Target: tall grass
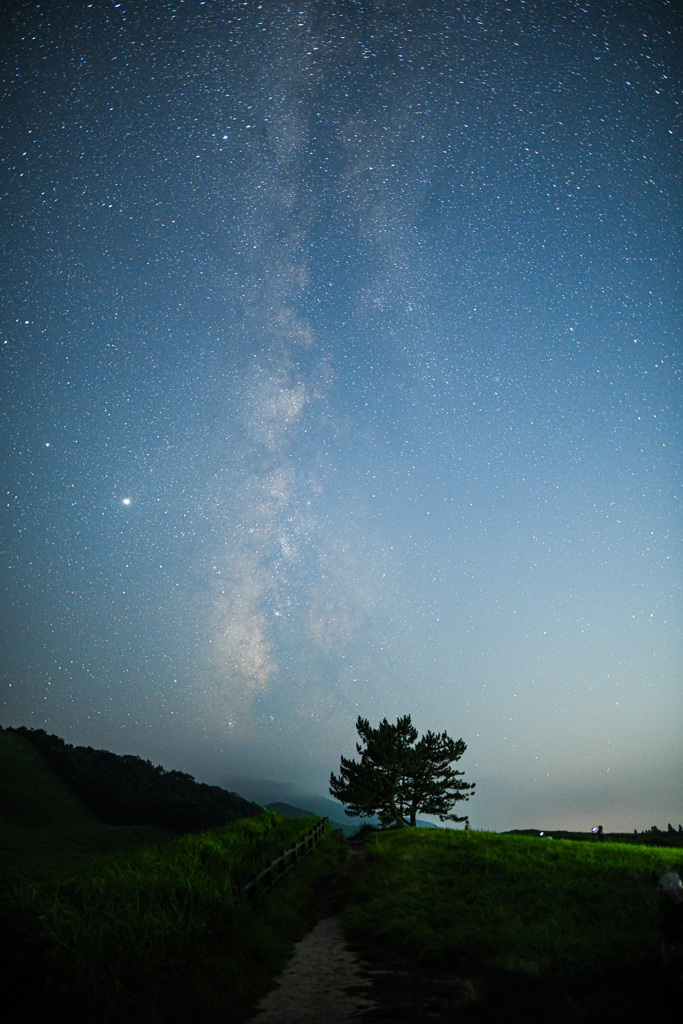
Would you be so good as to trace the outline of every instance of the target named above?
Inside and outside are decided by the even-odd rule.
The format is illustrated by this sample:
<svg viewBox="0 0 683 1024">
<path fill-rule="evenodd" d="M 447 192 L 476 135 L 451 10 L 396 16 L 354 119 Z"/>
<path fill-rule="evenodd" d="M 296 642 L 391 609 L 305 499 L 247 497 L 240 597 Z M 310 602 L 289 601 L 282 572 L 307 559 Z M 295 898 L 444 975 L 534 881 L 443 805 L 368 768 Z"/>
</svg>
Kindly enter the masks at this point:
<svg viewBox="0 0 683 1024">
<path fill-rule="evenodd" d="M 303 834 L 314 822 L 265 815 L 206 833 L 186 836 L 156 848 L 145 848 L 132 855 L 102 858 L 80 874 L 35 882 L 24 878 L 5 896 L 0 907 L 0 927 L 5 940 L 0 954 L 8 974 L 4 987 L 12 1021 L 62 1019 L 111 1022 L 211 1020 L 240 1020 L 251 1000 L 263 989 L 284 952 L 306 926 L 316 884 L 335 869 L 342 855 L 343 839 L 332 834 L 253 910 L 237 894 L 250 875 Z"/>
<path fill-rule="evenodd" d="M 348 934 L 372 956 L 399 970 L 451 979 L 451 1002 L 468 1006 L 473 1019 L 513 1020 L 530 998 L 547 1004 L 548 1019 L 567 1021 L 589 1020 L 579 1012 L 589 992 L 593 1005 L 613 1004 L 613 989 L 628 989 L 657 947 L 657 894 L 652 879 L 671 865 L 672 850 L 607 843 L 579 843 L 456 831 L 403 831 L 377 834 L 368 841 L 367 869 L 358 881 L 344 916 Z"/>
</svg>

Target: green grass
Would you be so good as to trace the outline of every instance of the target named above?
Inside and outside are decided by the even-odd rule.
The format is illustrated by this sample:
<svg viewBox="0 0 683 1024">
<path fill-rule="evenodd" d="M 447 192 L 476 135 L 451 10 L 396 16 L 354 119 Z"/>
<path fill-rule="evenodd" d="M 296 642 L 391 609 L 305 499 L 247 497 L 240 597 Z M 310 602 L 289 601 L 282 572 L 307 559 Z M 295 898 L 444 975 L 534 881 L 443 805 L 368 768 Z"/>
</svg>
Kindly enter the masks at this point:
<svg viewBox="0 0 683 1024">
<path fill-rule="evenodd" d="M 369 839 L 367 868 L 357 884 L 344 916 L 348 934 L 369 956 L 403 973 L 405 986 L 394 986 L 395 999 L 417 1000 L 424 1013 L 425 991 L 440 989 L 433 1012 L 444 1021 L 456 1012 L 472 1020 L 501 1021 L 523 1019 L 530 1006 L 542 1007 L 546 1020 L 585 1021 L 599 1006 L 604 1020 L 629 1020 L 647 957 L 657 949 L 657 895 L 652 879 L 672 864 L 675 851 L 605 842 L 593 844 L 458 831 L 403 831 L 379 833 Z M 618 1002 L 618 1015 L 609 1016 Z"/>
<path fill-rule="evenodd" d="M 21 736 L 0 729 L 0 826 L 3 832 L 0 847 L 0 875 L 4 886 L 21 877 L 44 877 L 88 865 L 94 856 L 132 850 L 141 846 L 166 842 L 173 836 L 169 831 L 149 826 L 112 826 L 103 824 L 90 814 L 74 794 L 64 786 L 33 746 Z"/>
<path fill-rule="evenodd" d="M 77 874 L 35 881 L 24 878 L 6 895 L 0 907 L 0 931 L 9 940 L 2 950 L 2 961 L 10 973 L 4 987 L 5 1005 L 10 1004 L 10 1020 L 33 1020 L 58 1009 L 75 1020 L 95 1019 L 99 1022 L 184 1021 L 196 1015 L 203 1021 L 238 1021 L 252 1000 L 266 987 L 289 947 L 310 925 L 313 897 L 320 880 L 334 871 L 342 855 L 343 839 L 332 834 L 253 909 L 235 894 L 262 865 L 298 838 L 315 823 L 266 815 L 134 853 L 96 860 L 90 870 L 81 869 Z"/>
<path fill-rule="evenodd" d="M 313 824 L 266 814 L 209 832 L 173 838 L 159 829 L 102 825 L 65 788 L 26 739 L 0 731 L 0 868 L 4 880 L 0 909 L 0 952 L 4 1018 L 13 1024 L 64 1019 L 111 1024 L 179 1024 L 190 1020 L 226 1024 L 247 1020 L 255 1001 L 269 986 L 294 943 L 313 924 L 315 891 L 339 868 L 345 853 L 345 839 L 335 831 L 254 909 L 234 896 L 250 876 Z M 344 924 L 353 943 L 388 973 L 374 975 L 375 993 L 383 1008 L 376 1020 L 454 1021 L 499 1024 L 542 1017 L 544 1024 L 603 1024 L 667 1020 L 653 993 L 642 988 L 645 961 L 656 949 L 657 896 L 652 879 L 666 869 L 683 870 L 681 849 L 441 830 L 374 833 L 368 840 L 365 870 L 352 884 Z"/>
<path fill-rule="evenodd" d="M 177 838 L 156 827 L 106 826 L 90 814 L 25 738 L 0 730 L 0 869 L 3 881 L 0 897 L 0 965 L 3 1019 L 13 1024 L 66 1019 L 101 1024 L 173 1024 L 195 1019 L 205 1024 L 245 1021 L 254 1002 L 268 988 L 294 943 L 312 925 L 315 896 L 319 886 L 337 870 L 346 851 L 343 837 L 334 831 L 254 908 L 234 895 L 250 877 L 312 827 L 314 820 L 285 819 L 269 813 L 218 829 Z"/>
</svg>

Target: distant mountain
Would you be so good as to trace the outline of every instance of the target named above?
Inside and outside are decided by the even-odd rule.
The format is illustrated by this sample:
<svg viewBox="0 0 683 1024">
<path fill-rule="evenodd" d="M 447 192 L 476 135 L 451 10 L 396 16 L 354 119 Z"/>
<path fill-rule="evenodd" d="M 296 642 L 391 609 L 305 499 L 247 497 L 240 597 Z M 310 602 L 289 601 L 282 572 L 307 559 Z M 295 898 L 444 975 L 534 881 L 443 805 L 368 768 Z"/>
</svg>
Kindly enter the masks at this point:
<svg viewBox="0 0 683 1024">
<path fill-rule="evenodd" d="M 314 812 L 285 803 L 281 802 L 273 802 L 266 805 L 266 810 L 284 817 L 297 818 L 302 818 L 319 817 Z"/>
<path fill-rule="evenodd" d="M 355 834 L 364 823 L 378 825 L 377 818 L 355 817 L 346 815 L 343 805 L 337 801 L 300 789 L 295 784 L 265 778 L 246 776 L 235 776 L 220 784 L 265 807 L 269 807 L 276 803 L 306 810 L 305 816 L 327 817 L 346 834 Z"/>
<path fill-rule="evenodd" d="M 275 804 L 292 807 L 300 811 L 305 810 L 304 816 L 328 817 L 333 824 L 347 835 L 354 835 L 365 823 L 377 827 L 379 824 L 377 816 L 367 817 L 359 817 L 347 815 L 342 804 L 332 799 L 298 789 L 294 784 L 256 777 L 237 776 L 225 783 L 225 787 L 236 790 L 245 797 L 254 801 L 264 807 L 275 810 Z M 417 826 L 423 828 L 435 828 L 439 826 L 432 822 L 418 819 Z"/>
<path fill-rule="evenodd" d="M 285 817 L 299 818 L 318 817 L 328 817 L 331 826 L 337 829 L 347 836 L 353 835 L 358 831 L 359 825 L 338 820 L 329 817 L 329 815 L 320 815 L 309 809 L 300 808 L 284 802 L 277 801 L 265 805 L 267 810 Z"/>
</svg>

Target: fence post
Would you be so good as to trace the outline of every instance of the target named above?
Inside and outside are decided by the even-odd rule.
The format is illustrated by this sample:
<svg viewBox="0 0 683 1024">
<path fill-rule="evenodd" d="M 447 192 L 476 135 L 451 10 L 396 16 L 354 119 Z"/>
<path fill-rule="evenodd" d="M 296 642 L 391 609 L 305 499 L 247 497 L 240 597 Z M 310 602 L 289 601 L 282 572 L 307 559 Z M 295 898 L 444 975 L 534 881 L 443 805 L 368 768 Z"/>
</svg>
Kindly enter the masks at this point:
<svg viewBox="0 0 683 1024">
<path fill-rule="evenodd" d="M 253 873 L 249 881 L 240 891 L 254 905 L 260 896 L 259 883 L 263 883 L 261 890 L 262 894 L 268 891 L 287 873 L 287 857 L 291 855 L 293 859 L 292 868 L 297 864 L 301 857 L 314 850 L 321 840 L 330 820 L 326 817 L 321 820 L 288 850 L 280 852 L 279 856 L 274 860 L 267 860 L 261 874 Z"/>
</svg>

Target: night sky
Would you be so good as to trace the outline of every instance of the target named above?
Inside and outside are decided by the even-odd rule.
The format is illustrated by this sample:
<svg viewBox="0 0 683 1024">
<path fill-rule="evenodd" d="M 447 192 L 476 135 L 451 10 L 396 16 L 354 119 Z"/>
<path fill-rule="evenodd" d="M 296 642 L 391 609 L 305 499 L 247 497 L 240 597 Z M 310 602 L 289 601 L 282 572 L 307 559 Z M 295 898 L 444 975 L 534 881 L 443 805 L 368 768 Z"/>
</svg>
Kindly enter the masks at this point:
<svg viewBox="0 0 683 1024">
<path fill-rule="evenodd" d="M 2 448 L 0 724 L 41 727 L 74 743 L 133 753 L 221 785 L 240 775 L 274 779 L 325 795 L 330 771 L 354 751 L 356 719 L 410 714 L 419 730 L 445 730 L 469 746 L 459 766 L 478 791 L 467 807 L 474 828 L 641 829 L 683 820 L 681 517 L 681 25 L 669 0 L 536 0 L 241 2 L 18 3 L 1 15 L 0 187 Z"/>
</svg>

